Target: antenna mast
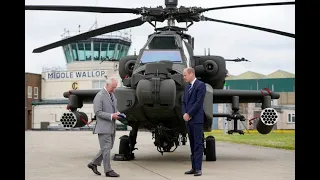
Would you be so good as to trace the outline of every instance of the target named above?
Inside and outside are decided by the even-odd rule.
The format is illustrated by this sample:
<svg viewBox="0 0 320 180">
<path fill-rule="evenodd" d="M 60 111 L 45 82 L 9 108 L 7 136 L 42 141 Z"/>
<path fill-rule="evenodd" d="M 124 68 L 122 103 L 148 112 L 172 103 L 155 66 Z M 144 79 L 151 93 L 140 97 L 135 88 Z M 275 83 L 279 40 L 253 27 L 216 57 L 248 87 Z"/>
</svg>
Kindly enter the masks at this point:
<svg viewBox="0 0 320 180">
<path fill-rule="evenodd" d="M 95 13 L 95 29 L 99 28 L 98 27 L 97 17 L 97 13 Z M 96 0 L 96 6 L 98 6 L 98 0 Z"/>
<path fill-rule="evenodd" d="M 93 28 L 97 29 L 98 27 L 97 17 L 97 13 L 95 13 L 95 20 L 94 24 L 90 27 L 88 31 L 92 30 Z M 96 7 L 98 3 L 98 0 L 96 0 Z"/>
<path fill-rule="evenodd" d="M 99 13 L 95 13 L 95 20 L 94 24 L 96 25 L 95 28 L 98 29 L 98 21 L 97 14 Z M 96 0 L 96 6 L 98 6 L 98 0 Z"/>
</svg>

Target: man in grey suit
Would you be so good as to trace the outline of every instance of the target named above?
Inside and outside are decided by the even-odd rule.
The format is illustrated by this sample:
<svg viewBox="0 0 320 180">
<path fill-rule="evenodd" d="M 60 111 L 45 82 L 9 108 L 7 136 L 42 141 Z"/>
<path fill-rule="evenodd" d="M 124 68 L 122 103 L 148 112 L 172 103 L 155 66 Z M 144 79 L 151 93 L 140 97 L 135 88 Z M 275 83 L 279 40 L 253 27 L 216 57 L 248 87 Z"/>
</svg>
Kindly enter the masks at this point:
<svg viewBox="0 0 320 180">
<path fill-rule="evenodd" d="M 102 161 L 103 162 L 104 172 L 107 177 L 119 177 L 119 175 L 111 169 L 110 160 L 110 153 L 113 146 L 116 133 L 116 120 L 119 119 L 118 115 L 119 113 L 117 109 L 117 101 L 113 93 L 118 84 L 116 79 L 111 78 L 107 80 L 105 87 L 101 91 L 97 93 L 93 101 L 94 108 L 94 112 L 96 116 L 96 124 L 93 133 L 98 135 L 99 142 L 100 146 L 100 150 L 98 153 L 88 165 L 88 166 L 97 176 L 102 174 L 97 170 L 97 166 L 101 166 Z"/>
</svg>

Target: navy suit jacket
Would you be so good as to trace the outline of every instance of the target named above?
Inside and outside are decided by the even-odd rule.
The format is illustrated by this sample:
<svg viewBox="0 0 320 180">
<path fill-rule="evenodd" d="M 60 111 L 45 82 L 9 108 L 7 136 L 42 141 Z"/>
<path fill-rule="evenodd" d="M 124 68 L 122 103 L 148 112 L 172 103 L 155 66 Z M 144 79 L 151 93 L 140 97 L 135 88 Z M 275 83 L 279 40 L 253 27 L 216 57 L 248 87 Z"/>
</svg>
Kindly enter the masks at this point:
<svg viewBox="0 0 320 180">
<path fill-rule="evenodd" d="M 203 124 L 204 122 L 204 113 L 203 104 L 206 91 L 206 87 L 204 83 L 201 81 L 197 79 L 196 79 L 190 92 L 189 94 L 188 90 L 188 86 L 185 87 L 184 94 L 182 102 L 182 114 L 187 113 L 191 118 L 189 121 L 189 123 L 200 124 L 198 123 Z"/>
</svg>

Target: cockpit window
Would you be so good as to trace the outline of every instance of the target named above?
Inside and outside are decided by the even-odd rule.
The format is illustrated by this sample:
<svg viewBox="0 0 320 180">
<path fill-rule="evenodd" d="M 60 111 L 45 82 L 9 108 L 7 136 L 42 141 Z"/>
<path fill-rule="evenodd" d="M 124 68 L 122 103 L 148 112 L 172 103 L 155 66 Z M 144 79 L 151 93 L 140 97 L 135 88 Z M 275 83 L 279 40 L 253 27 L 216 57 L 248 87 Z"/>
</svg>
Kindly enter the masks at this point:
<svg viewBox="0 0 320 180">
<path fill-rule="evenodd" d="M 169 61 L 178 63 L 182 63 L 182 59 L 181 56 L 180 51 L 174 50 L 159 50 L 155 51 L 149 50 L 145 50 L 142 55 L 141 58 L 141 63 L 146 63 L 162 61 Z"/>
<path fill-rule="evenodd" d="M 175 38 L 174 36 L 155 36 L 151 41 L 148 46 L 149 49 L 177 49 L 178 47 L 176 43 Z"/>
</svg>

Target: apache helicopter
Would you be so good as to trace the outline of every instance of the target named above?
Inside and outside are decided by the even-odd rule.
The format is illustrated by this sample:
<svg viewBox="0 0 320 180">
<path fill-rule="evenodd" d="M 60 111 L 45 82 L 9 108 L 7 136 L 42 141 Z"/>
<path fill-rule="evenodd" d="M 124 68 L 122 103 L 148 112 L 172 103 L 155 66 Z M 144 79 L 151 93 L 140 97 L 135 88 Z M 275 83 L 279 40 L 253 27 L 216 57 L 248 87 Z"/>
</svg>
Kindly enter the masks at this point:
<svg viewBox="0 0 320 180">
<path fill-rule="evenodd" d="M 24 10 L 75 11 L 101 13 L 130 13 L 143 15 L 138 18 L 104 27 L 68 38 L 36 49 L 32 52 L 38 53 L 78 41 L 87 39 L 95 36 L 141 25 L 147 22 L 154 26 L 155 32 L 149 35 L 146 43 L 140 50 L 138 55 L 125 56 L 119 60 L 119 74 L 125 87 L 118 87 L 115 92 L 117 98 L 118 110 L 127 116 L 120 119 L 121 122 L 132 127 L 129 136 L 125 135 L 120 138 L 119 153 L 114 159 L 130 160 L 135 158 L 134 153 L 138 130 L 146 129 L 152 132 L 152 136 L 155 140 L 154 144 L 159 152 L 173 152 L 180 144 L 185 145 L 187 141 L 187 132 L 181 109 L 182 97 L 186 84 L 183 79 L 183 69 L 187 67 L 194 67 L 197 78 L 206 84 L 206 92 L 204 106 L 205 116 L 203 132 L 211 131 L 212 117 L 227 117 L 228 121 L 234 120 L 234 129 L 228 131 L 229 134 L 236 133 L 245 134 L 242 130 L 237 130 L 237 120 L 245 121 L 244 116 L 239 113 L 239 103 L 262 103 L 262 111 L 256 126 L 259 133 L 268 134 L 276 123 L 278 118 L 277 111 L 271 107 L 271 99 L 278 99 L 280 95 L 265 88 L 261 90 L 227 90 L 223 89 L 227 74 L 226 61 L 223 57 L 211 55 L 205 56 L 198 56 L 193 53 L 195 42 L 192 36 L 185 33 L 194 22 L 205 21 L 210 21 L 230 24 L 254 29 L 289 37 L 295 38 L 295 34 L 288 33 L 260 27 L 214 19 L 203 16 L 202 13 L 213 10 L 244 7 L 286 5 L 295 4 L 295 2 L 284 2 L 240 5 L 206 8 L 177 6 L 178 0 L 165 0 L 165 7 L 160 6 L 153 8 L 144 7 L 131 9 L 127 8 L 104 7 L 40 5 L 26 5 Z M 69 111 L 62 116 L 61 122 L 67 124 L 74 128 L 85 126 L 89 120 L 86 114 L 77 110 L 83 107 L 83 103 L 92 103 L 93 99 L 99 90 L 71 90 L 63 93 L 64 97 L 69 99 L 68 106 Z M 204 139 L 204 153 L 207 161 L 216 161 L 215 144 L 214 136 L 209 136 Z M 213 114 L 213 103 L 232 103 L 232 114 Z M 167 26 L 156 28 L 156 22 L 163 22 L 167 19 Z M 175 26 L 175 21 L 179 23 L 187 23 L 185 28 Z M 238 59 L 234 61 L 240 61 L 245 59 Z"/>
</svg>

